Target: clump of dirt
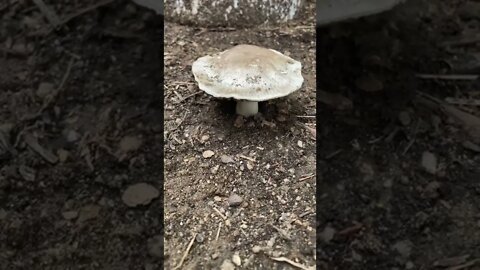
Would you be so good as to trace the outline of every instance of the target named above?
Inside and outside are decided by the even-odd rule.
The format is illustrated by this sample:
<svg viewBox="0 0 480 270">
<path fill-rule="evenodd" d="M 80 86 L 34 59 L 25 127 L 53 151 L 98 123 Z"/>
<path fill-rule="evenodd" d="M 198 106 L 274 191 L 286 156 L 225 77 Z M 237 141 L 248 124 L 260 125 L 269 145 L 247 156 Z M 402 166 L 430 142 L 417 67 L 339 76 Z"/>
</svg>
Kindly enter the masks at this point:
<svg viewBox="0 0 480 270">
<path fill-rule="evenodd" d="M 186 269 L 229 269 L 233 266 L 243 269 L 276 269 L 289 266 L 288 262 L 275 261 L 283 257 L 306 266 L 315 266 L 315 232 L 315 115 L 316 111 L 315 74 L 315 36 L 313 4 L 309 3 L 311 12 L 305 14 L 306 19 L 280 27 L 258 27 L 246 29 L 204 29 L 166 23 L 165 32 L 165 226 L 166 268 L 182 265 Z M 235 115 L 235 101 L 216 99 L 198 89 L 191 72 L 191 65 L 197 58 L 226 50 L 238 44 L 250 44 L 275 49 L 301 62 L 303 66 L 304 87 L 290 96 L 261 104 L 261 114 L 257 117 L 246 119 Z"/>
<path fill-rule="evenodd" d="M 478 266 L 480 234 L 479 184 L 478 180 L 480 175 L 479 134 L 474 131 L 479 125 L 480 110 L 473 104 L 478 97 L 479 82 L 478 73 L 479 62 L 473 61 L 480 51 L 477 35 L 480 31 L 480 17 L 464 17 L 465 6 L 478 4 L 473 1 L 411 1 L 390 12 L 317 30 L 317 72 L 319 87 L 318 126 L 318 197 L 317 206 L 318 230 L 317 260 L 324 269 L 432 269 L 436 267 L 454 269 L 474 269 Z"/>
</svg>

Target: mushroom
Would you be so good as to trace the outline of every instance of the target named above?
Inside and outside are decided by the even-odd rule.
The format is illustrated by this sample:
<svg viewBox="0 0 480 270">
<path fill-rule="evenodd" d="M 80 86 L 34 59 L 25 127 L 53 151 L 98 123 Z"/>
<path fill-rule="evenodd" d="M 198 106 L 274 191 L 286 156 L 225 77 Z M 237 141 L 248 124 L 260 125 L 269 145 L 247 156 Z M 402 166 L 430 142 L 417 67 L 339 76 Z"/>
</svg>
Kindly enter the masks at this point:
<svg viewBox="0 0 480 270">
<path fill-rule="evenodd" d="M 258 113 L 258 102 L 286 96 L 299 89 L 302 85 L 304 80 L 301 74 L 301 63 L 275 50 L 260 47 L 252 45 L 239 45 L 212 56 L 205 56 L 198 59 L 192 64 L 192 71 L 199 88 L 212 96 L 222 98 L 233 98 L 237 100 L 236 109 L 236 113 L 245 117 L 252 116 Z"/>
</svg>

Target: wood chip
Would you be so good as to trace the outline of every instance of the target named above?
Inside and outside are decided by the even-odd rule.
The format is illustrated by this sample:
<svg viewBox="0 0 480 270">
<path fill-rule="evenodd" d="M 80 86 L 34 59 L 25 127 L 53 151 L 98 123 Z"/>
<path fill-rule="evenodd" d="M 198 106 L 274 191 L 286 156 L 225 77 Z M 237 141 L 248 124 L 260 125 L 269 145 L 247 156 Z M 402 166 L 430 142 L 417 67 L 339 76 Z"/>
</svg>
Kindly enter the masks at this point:
<svg viewBox="0 0 480 270">
<path fill-rule="evenodd" d="M 304 270 L 314 270 L 315 268 L 315 266 L 306 266 L 302 264 L 295 262 L 285 257 L 271 257 L 272 260 L 280 262 L 285 262 L 297 268 Z"/>
</svg>

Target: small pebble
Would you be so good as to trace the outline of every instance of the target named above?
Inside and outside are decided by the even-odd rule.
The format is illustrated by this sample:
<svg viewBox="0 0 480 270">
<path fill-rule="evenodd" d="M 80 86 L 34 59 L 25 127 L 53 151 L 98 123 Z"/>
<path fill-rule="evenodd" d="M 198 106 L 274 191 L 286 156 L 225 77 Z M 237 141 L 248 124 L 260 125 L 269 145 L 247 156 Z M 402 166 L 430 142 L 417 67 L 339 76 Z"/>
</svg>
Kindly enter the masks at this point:
<svg viewBox="0 0 480 270">
<path fill-rule="evenodd" d="M 323 232 L 320 233 L 320 238 L 326 243 L 330 242 L 333 239 L 336 232 L 336 230 L 335 229 L 328 226 L 324 228 Z"/>
<path fill-rule="evenodd" d="M 209 136 L 207 135 L 203 135 L 201 138 L 201 142 L 203 143 L 207 141 L 209 138 Z"/>
<path fill-rule="evenodd" d="M 62 215 L 66 220 L 70 220 L 74 219 L 78 217 L 78 212 L 76 211 L 65 211 L 67 212 L 63 212 Z"/>
<path fill-rule="evenodd" d="M 231 156 L 223 155 L 220 158 L 222 163 L 234 163 L 234 159 Z"/>
<path fill-rule="evenodd" d="M 235 265 L 229 260 L 227 259 L 223 261 L 221 266 L 221 270 L 233 270 L 235 269 Z"/>
<path fill-rule="evenodd" d="M 210 150 L 207 150 L 203 152 L 202 156 L 205 158 L 212 158 L 210 157 L 214 156 L 215 153 L 214 152 Z"/>
<path fill-rule="evenodd" d="M 410 115 L 408 111 L 403 111 L 399 113 L 398 118 L 401 124 L 405 126 L 407 126 L 411 123 L 411 119 Z"/>
<path fill-rule="evenodd" d="M 392 249 L 398 252 L 402 257 L 406 258 L 410 256 L 412 248 L 412 243 L 408 240 L 403 240 L 405 241 L 400 241 L 396 243 L 392 246 Z"/>
<path fill-rule="evenodd" d="M 196 242 L 201 243 L 204 241 L 204 237 L 203 234 L 199 233 L 200 234 L 197 234 L 195 238 Z"/>
<path fill-rule="evenodd" d="M 238 195 L 234 193 L 233 193 L 229 196 L 228 201 L 229 206 L 234 207 L 238 206 L 243 202 L 243 198 L 242 198 Z"/>
<path fill-rule="evenodd" d="M 421 164 L 422 166 L 427 172 L 432 174 L 436 174 L 437 170 L 437 158 L 433 153 L 426 151 L 422 154 Z"/>
<path fill-rule="evenodd" d="M 241 259 L 239 255 L 237 254 L 239 253 L 235 253 L 232 257 L 232 260 L 235 265 L 240 266 L 241 266 Z"/>
<path fill-rule="evenodd" d="M 259 246 L 255 246 L 252 248 L 252 252 L 255 253 L 259 253 L 260 252 L 262 248 Z"/>
<path fill-rule="evenodd" d="M 297 143 L 298 147 L 303 148 L 304 145 L 302 141 L 299 140 Z"/>
<path fill-rule="evenodd" d="M 54 85 L 51 83 L 47 82 L 44 82 L 40 83 L 36 92 L 37 96 L 43 98 L 47 97 L 50 93 L 52 93 L 54 89 Z"/>
</svg>

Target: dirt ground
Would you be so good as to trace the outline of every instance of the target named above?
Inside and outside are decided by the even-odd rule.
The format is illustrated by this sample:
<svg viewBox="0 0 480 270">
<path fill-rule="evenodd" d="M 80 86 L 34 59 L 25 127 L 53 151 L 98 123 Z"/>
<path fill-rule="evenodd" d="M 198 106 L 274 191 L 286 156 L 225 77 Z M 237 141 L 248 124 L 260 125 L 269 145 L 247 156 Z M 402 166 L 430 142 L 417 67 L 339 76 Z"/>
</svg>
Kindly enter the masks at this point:
<svg viewBox="0 0 480 270">
<path fill-rule="evenodd" d="M 316 111 L 315 74 L 315 44 L 314 5 L 310 4 L 304 19 L 282 27 L 243 29 L 205 29 L 166 23 L 165 28 L 165 238 L 166 269 L 183 264 L 183 269 L 231 269 L 234 265 L 241 269 L 289 269 L 289 265 L 271 258 L 288 258 L 306 266 L 315 266 L 315 149 L 315 115 Z M 275 49 L 301 62 L 303 66 L 304 85 L 299 91 L 287 97 L 262 103 L 259 117 L 245 119 L 235 115 L 235 101 L 213 98 L 199 90 L 191 72 L 191 65 L 197 58 L 226 50 L 237 44 L 251 44 Z M 188 249 L 188 255 L 183 263 L 182 258 Z"/>
<path fill-rule="evenodd" d="M 382 15 L 317 30 L 317 68 L 319 106 L 317 114 L 318 150 L 318 198 L 317 203 L 318 233 L 317 260 L 323 269 L 480 269 L 480 131 L 479 109 L 480 73 L 480 2 L 476 1 L 411 1 L 405 6 Z M 456 74 L 442 78 L 439 74 Z M 419 74 L 432 74 L 435 76 L 419 76 Z"/>
</svg>

